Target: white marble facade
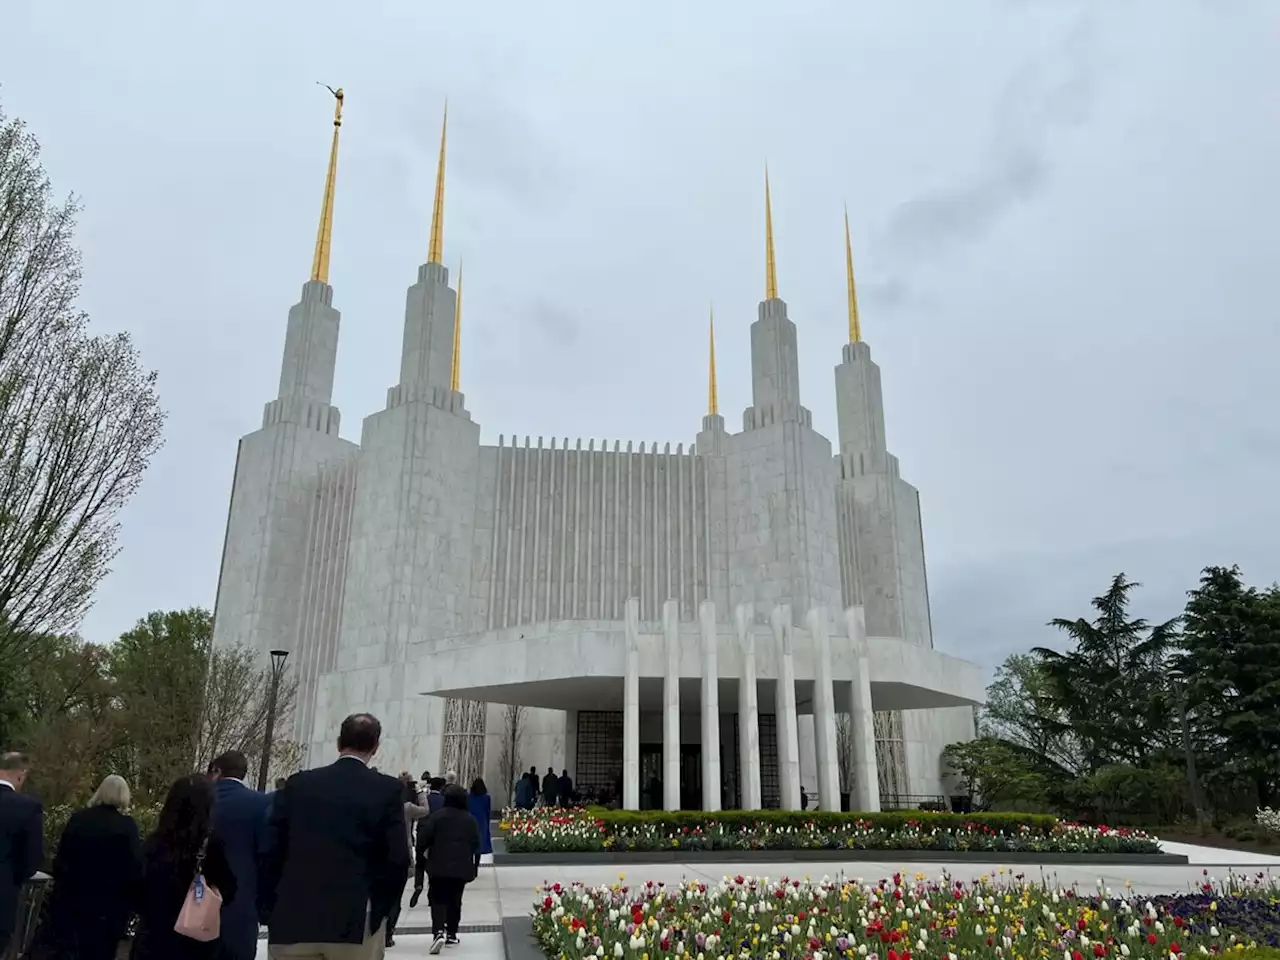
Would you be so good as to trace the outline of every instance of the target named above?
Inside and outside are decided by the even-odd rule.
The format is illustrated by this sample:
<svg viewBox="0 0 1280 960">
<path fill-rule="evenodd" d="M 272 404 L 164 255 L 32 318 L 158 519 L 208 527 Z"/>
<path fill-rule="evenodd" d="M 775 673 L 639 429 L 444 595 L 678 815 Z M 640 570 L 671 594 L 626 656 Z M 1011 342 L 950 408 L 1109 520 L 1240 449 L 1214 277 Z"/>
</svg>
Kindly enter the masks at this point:
<svg viewBox="0 0 1280 960">
<path fill-rule="evenodd" d="M 839 433 L 837 447 L 814 430 L 799 393 L 797 329 L 777 296 L 762 301 L 751 329 L 752 401 L 735 433 L 712 411 L 690 445 L 500 438 L 484 445 L 453 374 L 457 298 L 443 264 L 423 264 L 407 294 L 400 380 L 388 390 L 385 408 L 364 418 L 359 445 L 338 437 L 339 413 L 331 404 L 339 320 L 327 282 L 312 280 L 289 314 L 278 397 L 267 404 L 261 428 L 240 441 L 216 604 L 215 644 L 289 650 L 301 684 L 292 734 L 304 742 L 313 765 L 329 758 L 339 721 L 350 712 L 371 711 L 385 726 L 380 767 L 418 772 L 454 766 L 498 784 L 506 703 L 526 704 L 517 753 L 522 768 L 573 766 L 575 702 L 521 693 L 569 654 L 534 646 L 534 638 L 571 624 L 580 639 L 594 630 L 624 636 L 627 620 L 655 625 L 668 650 L 645 678 L 698 677 L 697 701 L 716 708 L 689 717 L 669 710 L 662 733 L 673 770 L 686 734 L 721 743 L 721 708 L 731 700 L 740 725 L 767 682 L 779 697 L 779 759 L 793 775 L 780 777 L 784 806 L 799 787 L 828 796 L 834 779 L 832 710 L 857 710 L 858 764 L 879 764 L 879 793 L 944 795 L 954 787 L 940 761 L 944 745 L 974 735 L 970 704 L 981 690 L 944 683 L 948 673 L 971 678 L 968 667 L 934 652 L 918 495 L 886 447 L 879 371 L 865 342 L 849 342 L 835 371 Z M 770 639 L 774 629 L 812 636 L 810 615 L 836 618 L 816 630 L 832 653 L 804 661 L 839 667 L 855 643 L 842 625 L 848 608 L 864 617 L 873 672 L 852 695 L 852 676 L 798 673 L 790 685 Z M 625 643 L 612 682 L 630 736 L 643 726 L 637 705 L 647 685 L 625 671 Z M 744 773 L 742 801 L 760 805 L 759 788 L 746 774 L 761 766 L 760 744 L 743 737 L 731 767 Z M 684 647 L 685 636 L 750 636 L 753 655 L 734 644 Z M 445 650 L 474 646 L 465 683 L 447 669 Z M 882 647 L 885 658 L 921 675 L 881 682 L 874 671 Z M 719 780 L 722 750 L 703 754 L 703 782 Z M 796 702 L 796 686 L 811 691 L 816 681 L 823 692 L 817 705 Z M 872 708 L 883 712 L 874 725 L 862 721 Z M 624 766 L 638 762 L 627 740 Z"/>
</svg>

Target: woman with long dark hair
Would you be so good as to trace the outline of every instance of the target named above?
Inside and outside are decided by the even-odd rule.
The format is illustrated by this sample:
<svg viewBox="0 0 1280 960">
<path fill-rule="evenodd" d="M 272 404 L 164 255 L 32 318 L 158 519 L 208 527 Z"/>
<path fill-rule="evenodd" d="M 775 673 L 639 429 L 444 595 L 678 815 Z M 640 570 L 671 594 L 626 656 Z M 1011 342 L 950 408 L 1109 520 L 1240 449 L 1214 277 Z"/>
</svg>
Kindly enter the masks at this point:
<svg viewBox="0 0 1280 960">
<path fill-rule="evenodd" d="M 132 960 L 205 960 L 218 957 L 219 941 L 201 942 L 176 933 L 174 928 L 199 864 L 207 885 L 217 890 L 225 904 L 235 898 L 236 882 L 227 860 L 223 843 L 211 830 L 213 798 L 212 784 L 202 776 L 192 775 L 178 779 L 170 788 L 155 829 L 143 845 L 143 871 L 138 910 L 139 923 L 133 946 Z"/>
</svg>

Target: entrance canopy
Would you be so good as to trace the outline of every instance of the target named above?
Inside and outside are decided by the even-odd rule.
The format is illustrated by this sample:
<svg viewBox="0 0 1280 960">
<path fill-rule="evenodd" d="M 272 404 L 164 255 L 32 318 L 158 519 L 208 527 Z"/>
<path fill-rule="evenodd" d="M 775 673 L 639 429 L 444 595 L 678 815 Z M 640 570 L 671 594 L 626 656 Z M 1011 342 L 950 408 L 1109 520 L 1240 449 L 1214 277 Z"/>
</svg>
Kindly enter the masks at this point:
<svg viewBox="0 0 1280 960">
<path fill-rule="evenodd" d="M 734 624 L 715 623 L 713 605 L 704 603 L 699 621 L 678 621 L 673 615 L 658 623 L 576 620 L 547 622 L 415 644 L 410 651 L 411 688 L 422 694 L 563 710 L 622 710 L 629 644 L 635 651 L 641 710 L 661 710 L 664 705 L 664 677 L 669 671 L 668 650 L 675 646 L 681 703 L 692 707 L 700 702 L 702 679 L 709 663 L 716 677 L 719 706 L 724 713 L 738 711 L 739 679 L 750 658 L 759 685 L 759 711 L 774 712 L 777 682 L 783 675 L 784 652 L 792 653 L 797 713 L 812 713 L 820 667 L 819 644 L 828 645 L 836 712 L 849 712 L 849 683 L 867 673 L 874 710 L 919 709 L 968 706 L 982 701 L 984 683 L 980 668 L 969 662 L 894 638 L 866 638 L 861 607 L 848 610 L 834 623 L 823 609 L 811 611 L 803 628 L 792 624 L 789 607 L 776 608 L 771 624 L 756 623 L 748 610 L 738 609 Z"/>
</svg>

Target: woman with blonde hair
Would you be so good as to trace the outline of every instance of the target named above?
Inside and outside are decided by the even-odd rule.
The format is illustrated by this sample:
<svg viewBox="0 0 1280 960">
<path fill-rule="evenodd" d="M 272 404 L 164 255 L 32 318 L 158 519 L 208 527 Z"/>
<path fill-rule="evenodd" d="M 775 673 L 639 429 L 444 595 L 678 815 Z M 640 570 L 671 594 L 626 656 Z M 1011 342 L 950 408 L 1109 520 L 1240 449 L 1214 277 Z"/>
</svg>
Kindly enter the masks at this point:
<svg viewBox="0 0 1280 960">
<path fill-rule="evenodd" d="M 62 833 L 52 867 L 53 882 L 45 922 L 39 938 L 50 956 L 65 960 L 112 960 L 125 937 L 140 876 L 141 847 L 137 823 L 126 814 L 132 798 L 128 784 L 121 776 L 109 775 L 102 781 L 86 808 L 72 814 Z"/>
</svg>

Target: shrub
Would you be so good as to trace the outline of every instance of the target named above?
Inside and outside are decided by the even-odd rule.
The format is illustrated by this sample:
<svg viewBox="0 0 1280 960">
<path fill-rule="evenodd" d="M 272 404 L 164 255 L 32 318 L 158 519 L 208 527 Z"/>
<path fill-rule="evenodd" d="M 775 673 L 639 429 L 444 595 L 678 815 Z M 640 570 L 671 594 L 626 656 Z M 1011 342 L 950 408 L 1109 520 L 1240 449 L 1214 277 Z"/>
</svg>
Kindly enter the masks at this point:
<svg viewBox="0 0 1280 960">
<path fill-rule="evenodd" d="M 509 853 L 689 850 L 943 850 L 948 851 L 1125 853 L 1158 852 L 1157 840 L 1142 832 L 1066 824 L 1046 815 L 1001 813 L 970 816 L 956 814 L 897 811 L 868 814 L 780 811 L 730 811 L 711 813 L 692 811 L 569 811 L 553 808 L 531 812 L 506 812 L 503 821 Z"/>
<path fill-rule="evenodd" d="M 1257 809 L 1256 820 L 1258 825 L 1271 834 L 1280 834 L 1280 812 L 1268 807 Z"/>
</svg>

